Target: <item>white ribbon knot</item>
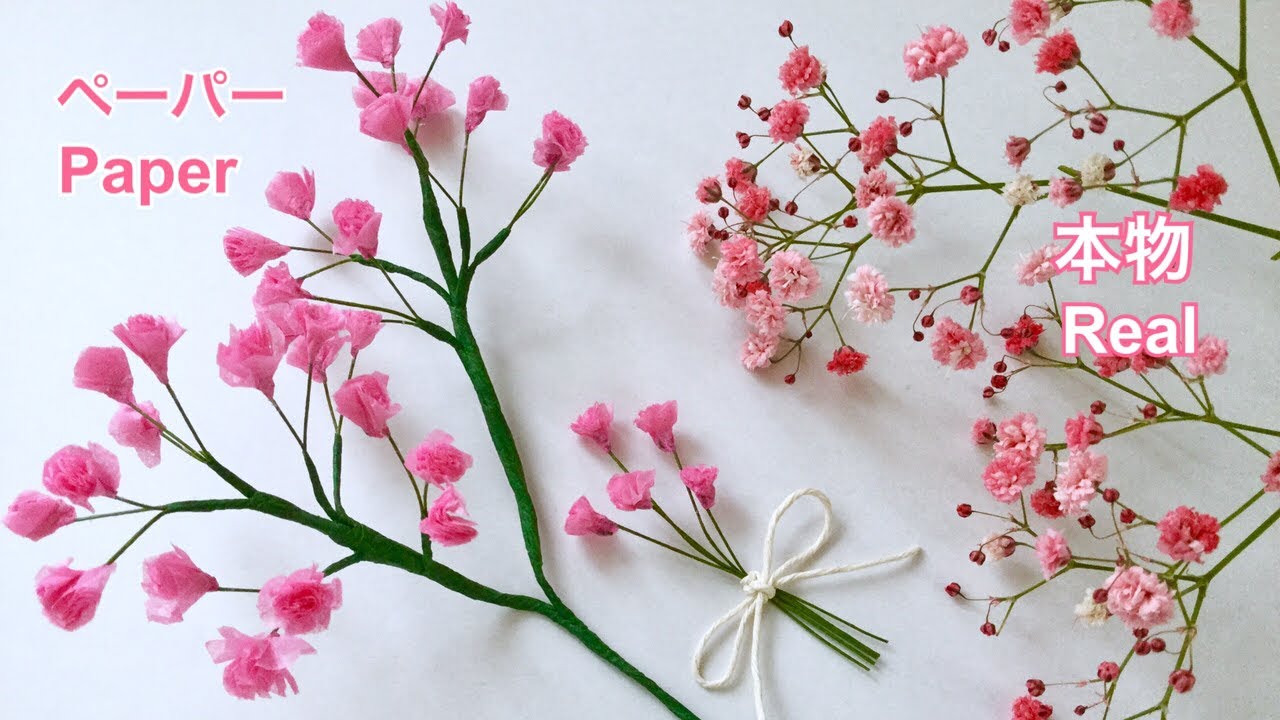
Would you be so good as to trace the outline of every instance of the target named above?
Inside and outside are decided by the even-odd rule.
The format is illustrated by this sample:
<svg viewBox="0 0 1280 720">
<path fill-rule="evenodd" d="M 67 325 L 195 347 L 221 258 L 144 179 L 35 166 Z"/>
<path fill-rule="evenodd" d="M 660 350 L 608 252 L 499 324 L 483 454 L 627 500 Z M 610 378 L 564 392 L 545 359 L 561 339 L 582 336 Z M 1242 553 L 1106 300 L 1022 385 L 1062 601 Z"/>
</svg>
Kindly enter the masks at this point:
<svg viewBox="0 0 1280 720">
<path fill-rule="evenodd" d="M 700 686 L 707 689 L 723 689 L 736 681 L 747 644 L 751 645 L 750 660 L 757 720 L 766 719 L 759 662 L 761 640 L 760 629 L 765 607 L 774 597 L 777 591 L 798 580 L 849 573 L 911 558 L 922 550 L 917 545 L 897 554 L 855 564 L 804 570 L 830 541 L 832 518 L 831 502 L 825 494 L 815 489 L 803 489 L 792 493 L 775 510 L 767 527 L 760 570 L 749 572 L 740 582 L 747 597 L 713 624 L 699 641 L 692 658 L 693 675 Z M 812 497 L 818 501 L 822 510 L 822 529 L 816 540 L 806 549 L 773 569 L 774 542 L 777 528 L 783 516 L 795 502 L 804 497 Z M 723 676 L 717 679 L 708 679 L 703 672 L 712 638 L 725 626 L 736 619 L 737 625 L 730 664 Z"/>
</svg>

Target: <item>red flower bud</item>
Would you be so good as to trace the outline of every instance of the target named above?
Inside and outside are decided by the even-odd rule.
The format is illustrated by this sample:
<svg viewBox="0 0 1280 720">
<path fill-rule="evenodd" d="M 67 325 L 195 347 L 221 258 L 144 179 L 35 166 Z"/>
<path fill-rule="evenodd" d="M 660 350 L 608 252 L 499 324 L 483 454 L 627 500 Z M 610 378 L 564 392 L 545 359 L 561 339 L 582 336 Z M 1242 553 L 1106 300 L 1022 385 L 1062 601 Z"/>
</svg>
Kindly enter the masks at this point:
<svg viewBox="0 0 1280 720">
<path fill-rule="evenodd" d="M 1106 408 L 1105 402 L 1098 400 L 1091 403 L 1090 408 L 1091 413 L 1095 415 L 1099 415 L 1105 412 Z"/>
<path fill-rule="evenodd" d="M 953 597 L 958 596 L 961 592 L 961 586 L 956 582 L 951 582 L 945 587 L 945 591 L 948 596 Z"/>
<path fill-rule="evenodd" d="M 1188 692 L 1194 687 L 1196 679 L 1191 671 L 1184 669 L 1177 669 L 1169 677 L 1169 683 L 1177 693 L 1184 693 Z"/>
<path fill-rule="evenodd" d="M 740 109 L 749 109 L 752 102 L 750 97 L 744 94 L 740 96 L 737 104 Z"/>
<path fill-rule="evenodd" d="M 994 624 L 990 622 L 985 622 L 980 628 L 980 632 L 984 635 L 990 637 L 995 636 L 997 632 L 996 628 Z"/>
<path fill-rule="evenodd" d="M 779 25 L 778 31 L 779 35 L 784 38 L 790 38 L 794 29 L 793 23 L 789 20 L 785 20 Z"/>
</svg>

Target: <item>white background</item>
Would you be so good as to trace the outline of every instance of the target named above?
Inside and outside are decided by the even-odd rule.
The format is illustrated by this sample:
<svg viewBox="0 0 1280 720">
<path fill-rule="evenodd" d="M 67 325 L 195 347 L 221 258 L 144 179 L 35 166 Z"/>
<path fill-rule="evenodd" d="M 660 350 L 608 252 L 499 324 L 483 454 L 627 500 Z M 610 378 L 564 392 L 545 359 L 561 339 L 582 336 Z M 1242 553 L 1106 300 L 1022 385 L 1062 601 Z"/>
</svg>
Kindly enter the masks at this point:
<svg viewBox="0 0 1280 720">
<path fill-rule="evenodd" d="M 601 506 L 610 465 L 578 444 L 565 425 L 592 400 L 613 401 L 623 427 L 644 403 L 678 398 L 683 455 L 721 466 L 721 517 L 750 565 L 771 509 L 794 488 L 815 485 L 831 495 L 843 530 L 824 560 L 848 562 L 920 542 L 927 555 L 906 569 L 811 583 L 804 594 L 893 638 L 882 665 L 870 675 L 848 666 L 778 615 L 766 621 L 766 690 L 779 717 L 1003 717 L 1028 676 L 1071 680 L 1124 653 L 1125 633 L 1077 628 L 1070 613 L 1087 578 L 1070 578 L 1024 601 L 1001 639 L 980 637 L 981 610 L 950 601 L 940 589 L 953 578 L 974 591 L 1014 591 L 1038 576 L 1028 554 L 986 569 L 966 563 L 968 549 L 994 527 L 954 516 L 957 501 L 981 502 L 981 458 L 965 442 L 971 417 L 1034 408 L 1058 436 L 1062 419 L 1094 399 L 1096 391 L 1065 376 L 1020 376 L 1000 401 L 981 401 L 979 373 L 947 375 L 910 341 L 906 311 L 890 327 L 851 331 L 873 363 L 854 379 L 829 378 L 811 351 L 796 386 L 781 384 L 782 369 L 752 376 L 736 364 L 741 321 L 713 303 L 708 270 L 688 254 L 681 235 L 694 183 L 736 152 L 732 131 L 756 125 L 733 105 L 742 91 L 767 104 L 781 97 L 774 77 L 788 46 L 773 32 L 785 11 L 821 59 L 855 120 L 870 120 L 879 86 L 933 100 L 935 84 L 908 88 L 899 61 L 902 45 L 928 23 L 950 22 L 971 38 L 972 54 L 954 73 L 949 106 L 960 152 L 985 176 L 1007 179 L 1000 149 L 1007 134 L 1032 132 L 1053 117 L 1029 71 L 1029 48 L 1002 57 L 980 44 L 979 33 L 1004 10 L 1004 2 L 806 3 L 528 3 L 472 1 L 472 40 L 449 48 L 435 75 L 463 98 L 470 78 L 491 72 L 511 96 L 511 110 L 490 116 L 472 144 L 468 198 L 478 235 L 500 228 L 538 174 L 527 158 L 540 116 L 554 107 L 580 122 L 592 142 L 587 155 L 551 187 L 477 283 L 473 319 L 521 446 L 542 518 L 550 575 L 571 605 L 614 646 L 706 719 L 748 716 L 749 687 L 712 695 L 694 685 L 687 662 L 695 638 L 741 595 L 734 582 L 627 539 L 586 543 L 558 531 L 567 506 L 583 492 Z M 399 152 L 357 134 L 349 77 L 294 67 L 294 39 L 315 6 L 296 2 L 6 3 L 0 196 L 4 208 L 5 412 L 0 415 L 0 495 L 37 486 L 44 457 L 65 443 L 104 442 L 111 403 L 70 387 L 71 366 L 83 345 L 112 343 L 109 328 L 134 312 L 168 313 L 190 329 L 173 354 L 173 379 L 211 449 L 252 482 L 306 504 L 310 495 L 291 441 L 261 397 L 218 381 L 212 355 L 228 323 L 247 324 L 253 285 L 227 268 L 219 245 L 224 228 L 242 224 L 289 243 L 312 242 L 306 226 L 266 208 L 260 192 L 275 171 L 307 165 L 317 173 L 319 218 L 344 196 L 368 198 L 384 213 L 382 257 L 429 268 L 411 165 Z M 134 529 L 131 520 L 74 527 L 36 545 L 10 536 L 0 542 L 0 689 L 8 718 L 226 717 L 660 718 L 659 706 L 546 621 L 473 603 L 391 570 L 362 566 L 342 572 L 347 603 L 296 670 L 301 696 L 247 704 L 226 696 L 202 644 L 223 624 L 258 631 L 251 596 L 209 596 L 174 627 L 144 621 L 139 562 L 176 542 L 227 585 L 256 585 L 273 575 L 341 556 L 326 540 L 266 518 L 230 515 L 168 518 L 124 557 L 93 624 L 70 635 L 44 622 L 30 587 L 36 568 L 74 555 L 78 566 L 101 563 Z M 1201 222 L 1193 280 L 1182 288 L 1098 290 L 1109 307 L 1148 315 L 1200 300 L 1205 328 L 1231 340 L 1231 373 L 1213 383 L 1222 415 L 1275 426 L 1277 272 L 1276 245 Z M 392 423 L 404 445 L 441 426 L 478 458 L 462 489 L 483 532 L 476 542 L 438 557 L 490 584 L 532 593 L 510 498 L 464 378 L 443 349 L 389 328 L 362 367 L 386 369 L 405 412 Z M 1177 704 L 1177 717 L 1270 717 L 1275 698 L 1274 536 L 1243 555 L 1210 594 L 1196 648 L 1197 691 Z M 1113 483 L 1155 514 L 1184 501 L 1222 515 L 1255 490 L 1262 459 L 1197 426 L 1139 434 L 1111 444 Z M 1090 63 L 1116 93 L 1134 102 L 1188 108 L 1227 79 L 1191 47 L 1154 38 L 1137 3 L 1119 3 L 1070 18 Z M 148 211 L 82 182 L 73 198 L 57 195 L 57 147 L 84 141 L 104 155 L 240 156 L 229 197 L 162 197 Z M 995 195 L 922 202 L 919 239 L 903 250 L 869 250 L 897 285 L 946 280 L 979 265 L 1007 210 Z M 240 87 L 287 87 L 285 105 L 238 105 L 219 123 L 198 103 L 176 122 L 160 106 L 126 105 L 106 120 L 81 101 L 61 110 L 53 99 L 70 78 L 106 71 L 115 87 L 179 87 L 180 73 L 224 67 Z M 1276 191 L 1238 95 L 1203 115 L 1187 148 L 1190 162 L 1212 161 L 1232 182 L 1224 212 L 1277 225 Z M 414 542 L 414 518 L 388 448 L 361 436 L 348 438 L 348 508 L 395 537 Z M 172 453 L 153 471 L 123 453 L 123 495 L 152 502 L 226 494 L 214 477 Z M 1044 204 L 1028 211 L 993 269 L 991 320 L 997 327 L 1038 297 L 1008 282 L 1015 253 L 1049 241 L 1049 221 L 1068 216 Z M 382 2 L 328 8 L 354 32 L 375 18 L 394 14 L 406 23 L 401 68 L 425 65 L 437 36 L 424 2 Z M 1275 46 L 1261 41 L 1280 28 L 1276 5 L 1256 3 L 1251 64 L 1265 115 L 1280 120 Z M 1029 168 L 1041 175 L 1139 128 L 1119 116 L 1106 139 L 1038 144 Z M 1202 37 L 1234 58 L 1234 2 L 1201 0 Z M 619 445 L 633 465 L 661 467 L 660 496 L 680 500 L 674 475 L 648 443 L 628 432 Z M 454 177 L 461 123 L 456 114 L 428 145 L 444 175 Z M 376 279 L 353 270 L 319 284 L 353 298 L 385 296 Z M 1161 692 L 1165 663 L 1136 662 L 1134 709 Z M 282 368 L 282 402 L 298 410 L 302 376 Z M 1230 541 L 1276 505 L 1271 496 L 1227 534 Z M 1118 218 L 1132 206 L 1093 197 L 1103 214 Z M 1083 695 L 1052 697 L 1064 717 Z M 158 390 L 136 362 L 142 398 Z"/>
</svg>

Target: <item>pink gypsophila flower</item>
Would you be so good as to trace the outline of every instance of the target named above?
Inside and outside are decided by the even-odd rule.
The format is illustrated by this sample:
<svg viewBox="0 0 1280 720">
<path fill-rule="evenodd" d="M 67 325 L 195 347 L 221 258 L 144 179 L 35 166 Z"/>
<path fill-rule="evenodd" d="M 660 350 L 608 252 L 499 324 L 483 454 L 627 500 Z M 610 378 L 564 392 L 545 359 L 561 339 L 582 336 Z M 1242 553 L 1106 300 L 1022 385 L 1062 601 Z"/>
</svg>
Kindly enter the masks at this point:
<svg viewBox="0 0 1280 720">
<path fill-rule="evenodd" d="M 1064 428 L 1067 446 L 1070 451 L 1080 451 L 1098 443 L 1105 437 L 1104 429 L 1091 414 L 1079 413 L 1076 417 L 1066 420 Z"/>
<path fill-rule="evenodd" d="M 50 493 L 64 498 L 77 505 L 93 511 L 89 499 L 93 497 L 113 497 L 117 495 L 120 482 L 119 462 L 115 455 L 100 445 L 91 442 L 85 447 L 71 445 L 63 447 L 45 461 L 42 473 L 42 484 Z"/>
<path fill-rule="evenodd" d="M 768 189 L 750 182 L 740 182 L 735 188 L 738 204 L 737 209 L 743 218 L 753 223 L 758 223 L 763 221 L 771 210 L 773 199 Z"/>
<path fill-rule="evenodd" d="M 876 117 L 858 137 L 860 141 L 860 147 L 856 154 L 865 167 L 872 168 L 877 167 L 887 158 L 895 154 L 898 150 L 897 138 L 898 134 L 898 126 L 894 117 Z"/>
<path fill-rule="evenodd" d="M 1103 585 L 1107 592 L 1107 609 L 1126 624 L 1131 629 L 1145 629 L 1168 623 L 1174 613 L 1174 602 L 1169 588 L 1158 576 L 1138 566 L 1130 566 L 1123 568 L 1117 568 Z"/>
<path fill-rule="evenodd" d="M 380 438 L 388 436 L 388 420 L 401 410 L 401 406 L 391 401 L 388 392 L 388 376 L 380 371 L 361 375 L 346 381 L 333 396 L 334 403 L 339 414 L 356 424 L 370 437 Z"/>
<path fill-rule="evenodd" d="M 309 220 L 315 203 L 315 188 L 314 175 L 308 168 L 303 168 L 301 174 L 294 172 L 278 172 L 269 183 L 265 191 L 265 195 L 269 206 L 275 210 L 305 220 Z"/>
<path fill-rule="evenodd" d="M 724 275 L 727 280 L 738 283 L 746 283 L 758 279 L 764 269 L 764 264 L 759 256 L 756 241 L 751 237 L 740 235 L 736 235 L 720 244 L 721 259 L 718 264 L 718 269 L 722 269 Z"/>
<path fill-rule="evenodd" d="M 285 353 L 287 345 L 280 329 L 273 324 L 259 321 L 243 330 L 237 330 L 233 325 L 230 329 L 230 336 L 227 344 L 219 344 L 216 359 L 222 380 L 232 387 L 256 388 L 269 398 L 274 396 L 274 375 Z"/>
<path fill-rule="evenodd" d="M 984 470 L 983 477 L 984 485 L 996 500 L 1003 503 L 1010 503 L 1017 499 L 1025 489 L 1035 482 L 1035 466 L 1033 461 L 1023 454 L 1015 452 L 1001 452 L 996 454 Z"/>
<path fill-rule="evenodd" d="M 365 201 L 347 198 L 337 203 L 332 211 L 332 218 L 338 229 L 338 235 L 334 238 L 333 249 L 334 254 L 347 255 L 358 254 L 370 259 L 376 256 L 378 247 L 381 213 L 375 211 L 372 205 Z"/>
<path fill-rule="evenodd" d="M 1094 365 L 1101 377 L 1105 378 L 1109 378 L 1130 368 L 1130 358 L 1119 356 L 1100 356 L 1094 358 Z"/>
<path fill-rule="evenodd" d="M 938 26 L 926 29 L 921 38 L 906 45 L 903 54 L 904 67 L 908 78 L 914 82 L 933 77 L 947 77 L 949 70 L 967 55 L 969 48 L 967 41 L 962 34 L 947 26 Z"/>
<path fill-rule="evenodd" d="M 986 417 L 979 417 L 974 421 L 970 431 L 970 438 L 973 443 L 978 446 L 982 446 L 991 445 L 995 442 L 997 433 L 997 426 L 993 421 Z"/>
<path fill-rule="evenodd" d="M 9 506 L 2 523 L 15 534 L 33 541 L 37 541 L 50 535 L 74 521 L 76 517 L 76 512 L 73 506 L 59 499 L 34 491 L 27 490 L 19 494 Z"/>
<path fill-rule="evenodd" d="M 437 54 L 443 51 L 447 44 L 456 40 L 466 43 L 469 33 L 470 18 L 462 12 L 456 3 L 450 1 L 443 6 L 436 4 L 431 5 L 429 9 L 431 14 L 441 31 L 441 38 L 438 45 Z"/>
<path fill-rule="evenodd" d="M 1185 39 L 1193 33 L 1200 20 L 1192 15 L 1193 10 L 1191 0 L 1160 0 L 1151 6 L 1150 26 L 1159 34 L 1172 39 Z"/>
<path fill-rule="evenodd" d="M 821 62 L 811 54 L 808 46 L 800 46 L 793 49 L 788 56 L 787 60 L 781 65 L 778 76 L 783 89 L 793 95 L 801 95 L 820 86 L 825 81 L 826 71 Z"/>
<path fill-rule="evenodd" d="M 1031 143 L 1027 138 L 1019 136 L 1009 136 L 1005 148 L 1005 152 L 1007 163 L 1016 170 L 1020 170 L 1031 150 Z"/>
<path fill-rule="evenodd" d="M 1083 514 L 1092 500 L 1096 496 L 1098 487 L 1106 480 L 1107 475 L 1108 461 L 1106 455 L 1096 455 L 1087 449 L 1070 453 L 1064 469 L 1057 478 L 1054 496 L 1064 514 L 1073 517 Z"/>
<path fill-rule="evenodd" d="M 1037 557 L 1040 563 L 1044 579 L 1049 579 L 1065 567 L 1071 558 L 1071 553 L 1065 538 L 1060 532 L 1054 529 L 1048 529 L 1038 537 L 1035 547 Z"/>
<path fill-rule="evenodd" d="M 1014 325 L 1001 331 L 1001 335 L 1005 340 L 1005 347 L 1007 352 L 1013 355 L 1019 355 L 1036 346 L 1044 330 L 1043 325 L 1034 321 L 1030 316 L 1023 314 Z"/>
<path fill-rule="evenodd" d="M 878 269 L 870 265 L 860 265 L 849 277 L 845 296 L 853 316 L 860 322 L 871 324 L 886 322 L 892 318 L 894 313 L 895 297 L 889 293 L 886 279 Z"/>
<path fill-rule="evenodd" d="M 715 485 L 718 475 L 718 468 L 706 465 L 697 465 L 684 467 L 680 472 L 681 481 L 692 493 L 702 507 L 709 510 L 714 506 L 716 498 L 716 490 Z"/>
<path fill-rule="evenodd" d="M 83 571 L 71 569 L 69 560 L 60 566 L 44 566 L 36 576 L 36 594 L 46 618 L 56 626 L 64 630 L 72 631 L 84 626 L 94 618 L 106 584 L 116 568 L 115 564 L 106 565 Z"/>
<path fill-rule="evenodd" d="M 1055 258 L 1063 251 L 1059 247 L 1050 244 L 1034 250 L 1028 254 L 1022 255 L 1014 269 L 1019 283 L 1028 286 L 1046 282 L 1056 276 L 1059 272 L 1054 262 Z"/>
<path fill-rule="evenodd" d="M 889 247 L 897 248 L 910 242 L 915 237 L 914 212 L 912 206 L 896 196 L 886 196 L 876 199 L 867 209 L 868 225 L 872 235 Z"/>
<path fill-rule="evenodd" d="M 826 366 L 827 371 L 838 376 L 847 376 L 859 372 L 865 368 L 869 359 L 868 355 L 846 345 L 836 349 Z"/>
<path fill-rule="evenodd" d="M 300 635 L 326 630 L 330 623 L 332 612 L 340 608 L 342 603 L 342 581 L 336 578 L 329 583 L 324 582 L 326 578 L 314 565 L 309 568 L 303 568 L 285 576 L 278 576 L 264 583 L 258 595 L 258 610 L 262 620 L 270 626 L 279 627 L 286 635 Z"/>
<path fill-rule="evenodd" d="M 133 392 L 133 379 L 125 352 L 118 347 L 89 347 L 84 350 L 78 358 L 73 371 L 73 385 L 78 388 L 99 392 L 116 401 L 125 404 L 132 404 L 136 402 Z"/>
<path fill-rule="evenodd" d="M 1264 471 L 1260 479 L 1264 487 L 1264 490 L 1268 492 L 1280 492 L 1280 451 L 1271 455 Z"/>
<path fill-rule="evenodd" d="M 1062 518 L 1064 514 L 1061 506 L 1054 495 L 1057 487 L 1055 481 L 1049 481 L 1042 487 L 1031 493 L 1030 498 L 1030 506 L 1036 514 L 1047 519 L 1055 519 Z"/>
<path fill-rule="evenodd" d="M 723 197 L 723 192 L 718 179 L 714 176 L 709 176 L 700 181 L 695 191 L 695 199 L 704 204 L 710 204 L 719 202 Z"/>
<path fill-rule="evenodd" d="M 937 323 L 931 345 L 933 359 L 943 365 L 959 370 L 972 369 L 987 358 L 987 351 L 981 338 L 975 333 L 964 328 L 951 319 L 944 317 Z"/>
<path fill-rule="evenodd" d="M 743 344 L 740 354 L 740 360 L 745 368 L 751 370 L 759 370 L 768 367 L 772 364 L 772 357 L 779 345 L 779 335 L 763 335 L 756 333 L 752 333 Z"/>
<path fill-rule="evenodd" d="M 677 421 L 678 406 L 675 400 L 648 406 L 642 409 L 638 414 L 634 422 L 636 427 L 650 436 L 656 446 L 663 452 L 673 452 L 675 448 L 675 439 L 673 429 Z"/>
<path fill-rule="evenodd" d="M 764 336 L 778 337 L 784 332 L 786 321 L 786 310 L 766 288 L 749 293 L 745 305 L 745 317 L 748 323 L 752 326 L 755 333 Z"/>
<path fill-rule="evenodd" d="M 1193 175 L 1179 176 L 1169 201 L 1171 209 L 1186 212 L 1199 211 L 1212 212 L 1216 206 L 1221 204 L 1221 199 L 1228 189 L 1228 182 L 1208 164 L 1201 164 Z"/>
<path fill-rule="evenodd" d="M 1193 377 L 1203 377 L 1211 375 L 1223 374 L 1226 369 L 1226 364 L 1228 357 L 1228 347 L 1226 341 L 1215 336 L 1209 335 L 1200 339 L 1195 354 L 1186 361 L 1186 372 Z"/>
<path fill-rule="evenodd" d="M 544 116 L 542 123 L 542 136 L 534 142 L 533 162 L 538 166 L 556 172 L 563 172 L 569 170 L 571 164 L 584 153 L 588 143 L 580 127 L 560 113 L 554 111 Z"/>
<path fill-rule="evenodd" d="M 344 27 L 341 21 L 334 17 L 318 11 L 308 22 L 308 26 L 299 36 L 297 42 L 297 64 L 300 66 L 332 71 L 355 71 L 356 67 L 346 47 Z"/>
<path fill-rule="evenodd" d="M 223 673 L 224 688 L 232 696 L 243 699 L 268 698 L 273 694 L 284 697 L 290 689 L 297 695 L 298 685 L 289 668 L 301 655 L 314 654 L 314 648 L 300 638 L 281 636 L 273 632 L 250 637 L 230 627 L 223 627 L 218 630 L 223 639 L 206 642 L 206 648 L 215 664 L 229 663 Z"/>
<path fill-rule="evenodd" d="M 246 277 L 262 268 L 266 263 L 284 256 L 290 252 L 290 248 L 264 236 L 241 227 L 228 229 L 223 239 L 224 254 L 235 271 Z"/>
<path fill-rule="evenodd" d="M 1059 208 L 1065 208 L 1080 200 L 1084 190 L 1079 180 L 1064 176 L 1057 176 L 1050 180 L 1048 196 L 1051 202 Z"/>
<path fill-rule="evenodd" d="M 607 453 L 612 452 L 611 439 L 611 429 L 613 421 L 613 412 L 611 407 L 604 403 L 597 402 L 589 407 L 570 425 L 570 429 L 575 433 Z"/>
<path fill-rule="evenodd" d="M 1157 548 L 1178 562 L 1203 562 L 1203 555 L 1213 552 L 1219 545 L 1220 522 L 1211 515 L 1198 512 L 1186 506 L 1179 506 L 1165 515 L 1156 526 L 1159 532 Z"/>
<path fill-rule="evenodd" d="M 582 496 L 577 499 L 570 508 L 563 528 L 567 534 L 575 536 L 597 535 L 602 536 L 610 536 L 616 533 L 618 529 L 617 524 L 594 509 L 586 497 Z"/>
<path fill-rule="evenodd" d="M 400 48 L 400 41 L 402 30 L 402 24 L 394 18 L 383 18 L 375 21 L 359 31 L 356 38 L 357 48 L 356 59 L 379 63 L 385 68 L 392 68 Z"/>
<path fill-rule="evenodd" d="M 219 584 L 216 579 L 196 566 L 187 553 L 174 545 L 171 551 L 144 560 L 142 587 L 147 596 L 146 609 L 148 620 L 162 624 L 172 624 L 183 621 L 185 612 L 206 594 L 218 590 Z"/>
<path fill-rule="evenodd" d="M 464 124 L 464 129 L 467 134 L 474 132 L 486 117 L 488 112 L 506 110 L 508 106 L 508 96 L 501 90 L 499 81 L 491 76 L 482 76 L 472 81 L 469 86 L 466 112 Z"/>
<path fill-rule="evenodd" d="M 710 244 L 714 238 L 715 224 L 708 212 L 701 210 L 692 216 L 686 224 L 686 238 L 690 248 L 697 257 L 706 259 L 710 254 Z"/>
<path fill-rule="evenodd" d="M 152 468 L 159 464 L 161 457 L 162 436 L 158 411 L 152 403 L 143 401 L 137 405 L 141 413 L 131 407 L 122 405 L 109 421 L 108 432 L 121 446 L 134 449 L 144 466 Z"/>
<path fill-rule="evenodd" d="M 725 162 L 725 179 L 730 188 L 734 188 L 743 183 L 754 184 L 758 173 L 757 167 L 753 164 L 745 161 L 739 158 L 731 158 Z"/>
<path fill-rule="evenodd" d="M 1013 702 L 1011 720 L 1044 720 L 1052 716 L 1053 708 L 1030 696 L 1022 696 Z"/>
<path fill-rule="evenodd" d="M 774 253 L 770 263 L 769 286 L 781 302 L 790 303 L 803 300 L 813 295 L 819 288 L 821 283 L 818 271 L 810 259 L 802 253 L 792 250 L 785 250 Z"/>
<path fill-rule="evenodd" d="M 809 109 L 805 103 L 799 100 L 782 100 L 775 104 L 769 114 L 769 137 L 776 142 L 794 142 L 803 132 L 810 115 Z"/>
<path fill-rule="evenodd" d="M 441 487 L 459 481 L 473 464 L 473 457 L 454 446 L 452 436 L 440 430 L 433 430 L 406 458 L 405 467 L 417 477 Z"/>
<path fill-rule="evenodd" d="M 1031 413 L 1023 412 L 1015 415 L 999 423 L 996 434 L 995 451 L 999 453 L 1018 453 L 1033 462 L 1037 461 L 1044 448 L 1047 435 L 1046 430 L 1039 426 L 1037 417 Z"/>
<path fill-rule="evenodd" d="M 1045 39 L 1036 55 L 1036 70 L 1040 73 L 1048 73 L 1056 75 L 1076 67 L 1079 63 L 1081 56 L 1080 50 L 1074 35 L 1069 31 L 1065 30 Z"/>
<path fill-rule="evenodd" d="M 858 181 L 855 195 L 857 206 L 863 208 L 867 208 L 876 200 L 882 197 L 894 196 L 897 191 L 897 183 L 889 178 L 886 172 L 881 169 L 874 169 L 864 174 Z"/>
<path fill-rule="evenodd" d="M 450 547 L 468 543 L 478 535 L 475 522 L 465 516 L 466 508 L 464 501 L 454 486 L 450 485 L 444 491 L 432 504 L 427 515 L 420 524 L 420 531 L 434 542 L 443 546 Z"/>
<path fill-rule="evenodd" d="M 1013 37 L 1018 44 L 1024 45 L 1037 37 L 1041 37 L 1050 26 L 1052 19 L 1052 14 L 1045 0 L 1014 0 L 1010 8 L 1008 18 Z"/>
<path fill-rule="evenodd" d="M 610 478 L 607 484 L 607 491 L 612 502 L 618 509 L 624 511 L 647 510 L 652 508 L 651 492 L 655 481 L 655 470 L 643 470 L 617 474 Z"/>
</svg>

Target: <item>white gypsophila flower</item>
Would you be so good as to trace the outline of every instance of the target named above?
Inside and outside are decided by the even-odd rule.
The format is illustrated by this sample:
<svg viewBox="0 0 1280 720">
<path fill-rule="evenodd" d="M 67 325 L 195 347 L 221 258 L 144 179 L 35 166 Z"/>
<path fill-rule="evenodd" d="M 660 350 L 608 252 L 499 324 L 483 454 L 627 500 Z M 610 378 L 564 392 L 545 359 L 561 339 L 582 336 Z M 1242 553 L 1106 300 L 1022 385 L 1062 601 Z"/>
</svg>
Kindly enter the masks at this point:
<svg viewBox="0 0 1280 720">
<path fill-rule="evenodd" d="M 1096 589 L 1090 588 L 1085 590 L 1084 596 L 1081 602 L 1077 604 L 1074 611 L 1077 618 L 1087 627 L 1098 627 L 1106 623 L 1110 615 L 1105 604 L 1099 604 L 1094 601 L 1093 596 Z"/>
<path fill-rule="evenodd" d="M 1070 0 L 1056 0 L 1050 4 L 1050 15 L 1052 23 L 1056 23 L 1066 16 L 1071 11 L 1071 4 Z"/>
<path fill-rule="evenodd" d="M 821 162 L 817 155 L 810 150 L 801 147 L 797 145 L 793 150 L 790 156 L 790 163 L 799 178 L 803 179 L 807 179 L 817 174 L 821 168 Z"/>
<path fill-rule="evenodd" d="M 1004 198 L 1009 205 L 1015 207 L 1033 205 L 1039 197 L 1039 190 L 1029 175 L 1018 175 L 1013 181 L 1006 184 L 1003 193 Z"/>
<path fill-rule="evenodd" d="M 1081 167 L 1081 182 L 1085 189 L 1102 185 L 1106 183 L 1107 166 L 1113 163 L 1109 157 L 1099 152 L 1087 157 Z"/>
</svg>

